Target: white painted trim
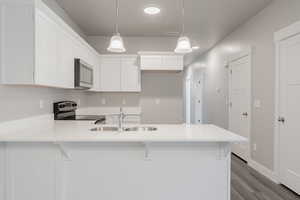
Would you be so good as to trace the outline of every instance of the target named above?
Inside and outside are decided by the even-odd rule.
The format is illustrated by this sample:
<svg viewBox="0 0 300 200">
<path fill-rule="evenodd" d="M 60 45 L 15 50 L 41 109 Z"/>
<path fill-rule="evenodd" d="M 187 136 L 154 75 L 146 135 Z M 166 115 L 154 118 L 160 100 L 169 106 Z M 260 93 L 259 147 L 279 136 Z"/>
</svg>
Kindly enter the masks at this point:
<svg viewBox="0 0 300 200">
<path fill-rule="evenodd" d="M 253 101 L 252 103 L 253 95 L 253 91 L 252 87 L 253 79 L 252 73 L 253 75 L 253 63 L 252 58 L 253 60 L 252 52 L 253 54 L 252 47 L 250 46 L 239 52 L 233 55 L 228 58 L 228 74 L 229 72 L 229 66 L 231 62 L 235 61 L 244 57 L 249 56 L 250 72 L 250 108 L 249 112 L 250 120 L 250 126 L 249 130 L 250 134 L 249 133 L 248 149 L 249 149 L 247 157 L 249 157 L 248 158 L 247 162 L 251 160 L 251 153 L 252 147 L 251 149 L 252 133 L 252 117 L 253 119 L 252 112 L 252 107 Z M 229 93 L 228 95 L 227 102 L 228 100 L 227 106 L 229 106 L 230 97 Z M 229 119 L 229 111 L 228 113 L 228 121 Z M 228 93 L 229 91 L 230 87 L 229 89 L 228 87 Z M 228 123 L 228 127 L 229 129 L 229 125 Z M 228 80 L 229 82 L 229 79 Z"/>
<path fill-rule="evenodd" d="M 300 34 L 300 21 L 299 21 L 295 23 L 274 33 L 275 51 L 275 101 L 274 124 L 274 150 L 273 148 L 274 154 L 273 158 L 274 162 L 274 174 L 278 181 L 280 182 L 279 170 L 280 170 L 280 155 L 279 157 L 280 150 L 280 144 L 279 146 L 280 134 L 279 125 L 277 120 L 280 115 L 279 109 L 280 103 L 280 42 L 298 34 Z"/>
<path fill-rule="evenodd" d="M 281 41 L 298 34 L 300 33 L 300 21 L 297 22 L 292 24 L 274 33 L 274 41 L 277 42 Z"/>
<path fill-rule="evenodd" d="M 274 171 L 271 170 L 257 162 L 251 159 L 248 161 L 248 165 L 255 170 L 266 177 L 272 181 L 277 184 L 279 184 L 279 182 L 276 175 Z"/>
</svg>

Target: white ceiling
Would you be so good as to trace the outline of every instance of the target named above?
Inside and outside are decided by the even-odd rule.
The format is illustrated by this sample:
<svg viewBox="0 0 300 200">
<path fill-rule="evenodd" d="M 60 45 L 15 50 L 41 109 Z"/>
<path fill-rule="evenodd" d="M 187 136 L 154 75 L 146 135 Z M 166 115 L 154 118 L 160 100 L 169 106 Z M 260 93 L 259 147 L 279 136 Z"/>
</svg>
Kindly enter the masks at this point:
<svg viewBox="0 0 300 200">
<path fill-rule="evenodd" d="M 185 13 L 186 35 L 190 36 L 194 44 L 199 44 L 202 50 L 206 50 L 211 47 L 218 41 L 231 32 L 238 26 L 257 13 L 273 0 L 185 0 Z M 181 0 L 120 0 L 119 30 L 122 36 L 168 36 L 172 35 L 178 36 L 181 30 Z M 115 0 L 56 0 L 59 4 L 70 16 L 88 36 L 97 35 L 109 36 L 114 32 L 115 14 Z M 156 16 L 149 16 L 143 13 L 143 8 L 148 5 L 158 5 L 161 9 L 161 13 Z"/>
</svg>

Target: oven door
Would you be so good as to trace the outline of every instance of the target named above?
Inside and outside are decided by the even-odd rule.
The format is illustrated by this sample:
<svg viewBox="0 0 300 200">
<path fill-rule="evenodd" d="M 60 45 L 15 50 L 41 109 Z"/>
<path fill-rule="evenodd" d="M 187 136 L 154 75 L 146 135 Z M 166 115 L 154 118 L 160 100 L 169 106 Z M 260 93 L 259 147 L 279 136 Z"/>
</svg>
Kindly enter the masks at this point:
<svg viewBox="0 0 300 200">
<path fill-rule="evenodd" d="M 75 61 L 75 88 L 78 89 L 89 89 L 93 87 L 93 67 L 82 60 L 76 58 Z"/>
</svg>

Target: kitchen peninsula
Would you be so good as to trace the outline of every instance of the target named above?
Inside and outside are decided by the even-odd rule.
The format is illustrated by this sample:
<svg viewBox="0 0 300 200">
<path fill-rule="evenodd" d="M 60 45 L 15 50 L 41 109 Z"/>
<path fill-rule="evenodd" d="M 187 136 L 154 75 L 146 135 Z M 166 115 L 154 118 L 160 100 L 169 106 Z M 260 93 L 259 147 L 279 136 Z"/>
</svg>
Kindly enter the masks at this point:
<svg viewBox="0 0 300 200">
<path fill-rule="evenodd" d="M 0 199 L 7 200 L 13 199 L 48 200 L 93 200 L 104 199 L 117 200 L 121 199 L 142 200 L 163 200 L 167 199 L 178 200 L 186 199 L 193 200 L 203 199 L 208 200 L 230 200 L 230 147 L 232 143 L 245 142 L 245 139 L 221 128 L 211 125 L 155 125 L 124 125 L 129 131 L 110 131 L 102 127 L 108 127 L 108 125 L 95 125 L 91 122 L 81 121 L 54 121 L 49 115 L 21 120 L 13 121 L 1 124 L 0 139 L 0 178 Z M 152 131 L 139 128 L 141 127 L 156 127 Z M 101 131 L 91 131 L 96 129 Z"/>
</svg>

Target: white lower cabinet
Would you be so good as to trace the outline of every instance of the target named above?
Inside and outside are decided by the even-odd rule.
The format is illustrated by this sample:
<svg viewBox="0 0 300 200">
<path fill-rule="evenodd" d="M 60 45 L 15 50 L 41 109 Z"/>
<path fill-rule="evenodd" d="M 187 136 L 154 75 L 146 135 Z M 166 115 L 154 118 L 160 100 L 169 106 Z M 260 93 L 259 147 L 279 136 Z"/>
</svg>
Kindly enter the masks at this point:
<svg viewBox="0 0 300 200">
<path fill-rule="evenodd" d="M 166 199 L 179 200 L 185 199 L 194 200 L 204 199 L 211 200 L 230 200 L 230 151 L 227 151 L 229 144 L 221 145 L 217 143 L 186 144 L 178 143 L 151 143 L 151 144 L 118 142 L 110 143 L 81 142 L 57 144 L 49 143 L 8 143 L 4 146 L 0 145 L 0 200 L 95 200 L 104 199 L 117 200 L 121 199 L 140 200 Z"/>
<path fill-rule="evenodd" d="M 58 168 L 58 164 L 60 161 L 58 148 L 55 148 L 55 145 L 45 143 L 41 144 L 33 143 L 35 144 L 25 143 L 8 143 L 6 146 L 4 159 L 5 167 L 5 172 L 4 176 L 5 184 L 4 200 L 52 200 L 57 199 L 57 186 L 59 185 Z"/>
<path fill-rule="evenodd" d="M 107 92 L 141 92 L 140 69 L 138 63 L 137 56 L 135 55 L 101 55 L 100 78 L 100 91 Z"/>
</svg>

